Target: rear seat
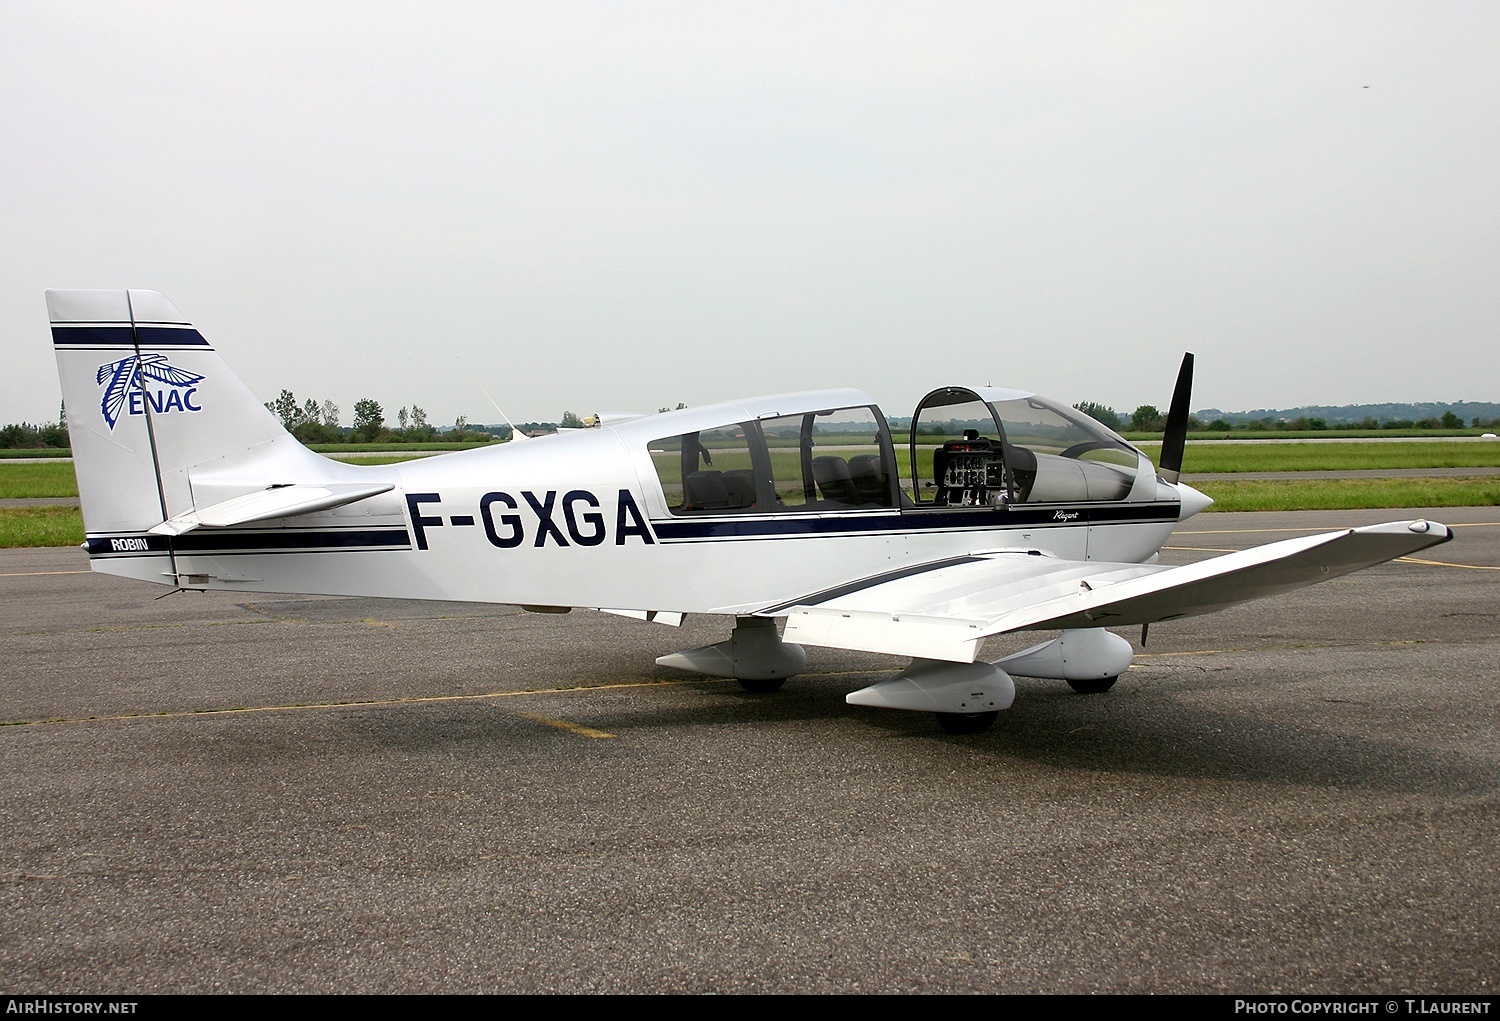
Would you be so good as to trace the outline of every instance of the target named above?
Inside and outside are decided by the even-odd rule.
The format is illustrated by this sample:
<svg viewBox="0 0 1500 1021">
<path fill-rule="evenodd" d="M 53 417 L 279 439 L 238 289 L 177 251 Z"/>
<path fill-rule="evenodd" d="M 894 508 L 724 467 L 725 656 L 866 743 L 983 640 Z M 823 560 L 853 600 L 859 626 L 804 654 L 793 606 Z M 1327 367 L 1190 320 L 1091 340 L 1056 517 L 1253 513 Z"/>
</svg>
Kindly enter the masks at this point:
<svg viewBox="0 0 1500 1021">
<path fill-rule="evenodd" d="M 684 480 L 684 510 L 704 510 L 725 509 L 729 506 L 727 489 L 723 480 L 722 472 L 715 470 L 700 470 L 689 474 Z"/>
<path fill-rule="evenodd" d="M 813 458 L 812 465 L 814 478 L 823 500 L 827 503 L 844 506 L 854 506 L 863 502 L 852 478 L 849 464 L 840 457 L 832 455 L 826 455 Z"/>
<path fill-rule="evenodd" d="M 752 507 L 755 502 L 755 487 L 754 474 L 751 469 L 740 469 L 724 472 L 723 479 L 730 508 L 743 509 Z"/>
<path fill-rule="evenodd" d="M 866 454 L 849 459 L 848 466 L 853 484 L 858 495 L 864 503 L 882 506 L 889 506 L 890 498 L 886 475 L 880 455 Z"/>
<path fill-rule="evenodd" d="M 683 511 L 739 510 L 752 508 L 755 501 L 755 488 L 753 472 L 748 469 L 721 472 L 717 470 L 706 469 L 691 473 L 684 480 Z"/>
</svg>

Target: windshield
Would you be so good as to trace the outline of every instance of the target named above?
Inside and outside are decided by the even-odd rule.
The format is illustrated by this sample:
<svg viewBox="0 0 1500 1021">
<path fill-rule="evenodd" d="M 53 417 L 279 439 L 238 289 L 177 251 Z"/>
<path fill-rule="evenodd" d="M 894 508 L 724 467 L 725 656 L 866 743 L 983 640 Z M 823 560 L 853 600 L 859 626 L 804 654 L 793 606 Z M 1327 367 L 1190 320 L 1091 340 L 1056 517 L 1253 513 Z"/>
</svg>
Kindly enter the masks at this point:
<svg viewBox="0 0 1500 1021">
<path fill-rule="evenodd" d="M 1126 499 L 1134 485 L 1140 464 L 1137 451 L 1118 435 L 1081 412 L 1036 395 L 990 404 L 1005 430 L 1006 451 L 1024 502 L 1064 502 Z"/>
<path fill-rule="evenodd" d="M 1123 438 L 1081 412 L 1039 396 L 990 403 L 1004 430 L 1008 445 L 1028 447 L 1032 452 L 1111 463 L 1134 469 L 1137 464 L 1137 453 Z"/>
<path fill-rule="evenodd" d="M 992 507 L 1021 503 L 1071 503 L 1087 501 L 1117 501 L 1129 499 L 1140 471 L 1141 455 L 1117 434 L 1075 409 L 1038 396 L 1017 394 L 1006 400 L 987 400 L 974 390 L 951 386 L 931 393 L 920 404 L 912 420 L 910 462 L 914 486 L 911 494 L 917 506 Z"/>
</svg>

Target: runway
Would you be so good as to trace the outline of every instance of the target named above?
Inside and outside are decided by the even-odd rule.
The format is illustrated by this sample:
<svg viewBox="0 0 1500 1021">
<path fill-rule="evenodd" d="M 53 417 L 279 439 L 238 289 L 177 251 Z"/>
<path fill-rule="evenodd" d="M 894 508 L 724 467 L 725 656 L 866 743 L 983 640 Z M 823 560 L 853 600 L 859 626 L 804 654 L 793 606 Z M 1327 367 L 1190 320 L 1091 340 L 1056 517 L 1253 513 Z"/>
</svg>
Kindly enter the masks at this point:
<svg viewBox="0 0 1500 1021">
<path fill-rule="evenodd" d="M 1074 696 L 1063 683 L 1018 679 L 1016 704 L 983 736 L 944 736 L 929 716 L 847 706 L 842 696 L 904 665 L 889 657 L 809 649 L 810 671 L 771 696 L 653 666 L 654 656 L 727 636 L 727 621 L 692 617 L 681 630 L 589 612 L 537 616 L 506 606 L 236 594 L 180 594 L 90 573 L 79 550 L 3 550 L 0 556 L 0 789 L 0 983 L 9 993 L 320 992 L 978 992 L 1493 993 L 1500 952 L 1500 668 L 1500 507 L 1202 515 L 1178 530 L 1162 559 L 1177 564 L 1315 530 L 1427 515 L 1455 526 L 1456 539 L 1419 557 L 1216 615 L 1157 624 L 1131 672 L 1106 696 Z M 993 640 L 991 660 L 1047 636 Z"/>
</svg>

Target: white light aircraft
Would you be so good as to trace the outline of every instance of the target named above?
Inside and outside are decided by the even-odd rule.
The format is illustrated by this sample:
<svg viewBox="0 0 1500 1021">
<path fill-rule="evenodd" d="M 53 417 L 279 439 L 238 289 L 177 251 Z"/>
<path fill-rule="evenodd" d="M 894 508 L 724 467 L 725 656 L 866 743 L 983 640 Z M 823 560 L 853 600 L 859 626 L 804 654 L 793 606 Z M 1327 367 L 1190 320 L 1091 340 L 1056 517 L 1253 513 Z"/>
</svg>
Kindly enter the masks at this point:
<svg viewBox="0 0 1500 1021">
<path fill-rule="evenodd" d="M 933 712 L 949 732 L 983 731 L 1015 697 L 1011 675 L 1061 679 L 1083 694 L 1107 691 L 1132 662 L 1131 643 L 1108 630 L 1201 614 L 1326 580 L 1446 541 L 1452 532 L 1434 521 L 1402 521 L 1300 537 L 1177 568 L 1155 562 L 1173 527 L 1212 502 L 1179 479 L 1191 381 L 1192 355 L 1185 357 L 1170 410 L 1159 470 L 1133 445 L 1078 411 L 1030 392 L 982 386 L 938 388 L 916 407 L 902 469 L 884 415 L 867 394 L 851 389 L 791 393 L 648 415 L 597 416 L 586 429 L 382 466 L 355 466 L 321 457 L 296 441 L 161 293 L 142 290 L 51 290 L 47 297 L 93 570 L 189 590 L 260 591 L 511 603 L 547 613 L 580 606 L 676 626 L 689 612 L 734 618 L 727 641 L 660 657 L 661 665 L 736 679 L 750 691 L 771 691 L 805 667 L 804 644 L 910 657 L 905 671 L 847 695 L 851 704 Z M 1061 635 L 993 663 L 977 658 L 990 635 L 1060 629 Z"/>
</svg>

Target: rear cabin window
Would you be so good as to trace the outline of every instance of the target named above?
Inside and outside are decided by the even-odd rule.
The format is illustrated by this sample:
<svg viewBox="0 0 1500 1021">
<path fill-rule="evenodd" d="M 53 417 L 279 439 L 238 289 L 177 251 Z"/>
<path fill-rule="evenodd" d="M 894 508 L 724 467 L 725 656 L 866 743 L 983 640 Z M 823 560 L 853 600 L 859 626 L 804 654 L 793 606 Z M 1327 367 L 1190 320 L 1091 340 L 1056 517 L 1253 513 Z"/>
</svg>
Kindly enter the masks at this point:
<svg viewBox="0 0 1500 1021">
<path fill-rule="evenodd" d="M 756 423 L 739 424 L 651 441 L 650 452 L 670 513 L 677 514 L 750 512 L 757 509 L 759 489 L 750 438 L 758 433 Z"/>
<path fill-rule="evenodd" d="M 875 408 L 859 407 L 764 418 L 731 426 L 663 438 L 649 443 L 650 453 L 670 512 L 675 515 L 800 512 L 876 509 L 895 505 L 893 462 L 884 420 Z"/>
</svg>

